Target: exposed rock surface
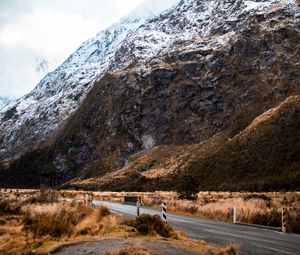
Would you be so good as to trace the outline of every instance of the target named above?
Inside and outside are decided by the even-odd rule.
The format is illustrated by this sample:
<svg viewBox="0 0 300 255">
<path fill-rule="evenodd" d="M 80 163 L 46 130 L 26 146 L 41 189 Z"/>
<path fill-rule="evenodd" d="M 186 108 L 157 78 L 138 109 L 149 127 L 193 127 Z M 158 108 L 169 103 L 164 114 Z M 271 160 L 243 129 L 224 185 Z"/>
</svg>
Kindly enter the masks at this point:
<svg viewBox="0 0 300 255">
<path fill-rule="evenodd" d="M 219 134 L 201 143 L 192 145 L 181 145 L 177 146 L 171 145 L 158 146 L 149 151 L 131 156 L 128 166 L 115 172 L 108 173 L 104 176 L 82 180 L 75 180 L 67 184 L 66 187 L 86 189 L 119 190 L 133 190 L 144 191 L 164 189 L 173 190 L 176 183 L 181 174 L 186 172 L 195 179 L 202 190 L 226 190 L 239 191 L 244 190 L 255 191 L 290 190 L 299 190 L 300 184 L 300 96 L 291 96 L 282 103 L 259 116 L 246 128 L 231 139 L 224 134 Z"/>
<path fill-rule="evenodd" d="M 299 59 L 300 45 L 300 12 L 296 2 L 284 0 L 278 1 L 226 1 L 222 0 L 210 1 L 185 0 L 159 16 L 143 21 L 139 19 L 130 19 L 101 34 L 87 42 L 53 73 L 46 76 L 32 93 L 19 100 L 16 105 L 5 109 L 0 114 L 1 122 L 0 127 L 1 159 L 16 159 L 23 153 L 44 144 L 42 149 L 25 155 L 13 165 L 12 171 L 16 175 L 19 170 L 37 172 L 40 178 L 34 184 L 44 181 L 54 184 L 61 183 L 76 177 L 85 178 L 102 175 L 126 166 L 130 155 L 150 149 L 157 145 L 178 145 L 198 143 L 208 139 L 220 132 L 232 137 L 244 128 L 257 116 L 281 102 L 288 96 L 299 93 L 300 63 Z"/>
</svg>

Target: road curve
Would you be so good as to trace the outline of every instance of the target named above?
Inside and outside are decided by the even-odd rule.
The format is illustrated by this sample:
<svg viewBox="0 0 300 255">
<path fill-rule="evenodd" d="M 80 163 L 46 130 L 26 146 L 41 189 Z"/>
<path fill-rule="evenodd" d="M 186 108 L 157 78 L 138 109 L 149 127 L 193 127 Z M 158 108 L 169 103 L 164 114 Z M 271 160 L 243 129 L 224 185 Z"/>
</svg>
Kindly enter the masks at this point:
<svg viewBox="0 0 300 255">
<path fill-rule="evenodd" d="M 178 229 L 183 230 L 191 237 L 203 240 L 207 242 L 223 246 L 233 241 L 241 246 L 241 254 L 258 255 L 300 255 L 300 235 L 292 234 L 285 234 L 276 231 L 240 225 L 233 224 L 225 222 L 213 220 L 188 217 L 175 214 L 168 214 L 168 222 Z M 94 206 L 105 205 L 112 211 L 123 215 L 132 217 L 136 215 L 136 207 L 134 206 L 111 202 L 94 200 L 93 202 Z M 160 214 L 160 212 L 151 208 L 145 207 L 140 207 L 140 214 L 145 213 L 153 215 L 156 214 Z"/>
</svg>

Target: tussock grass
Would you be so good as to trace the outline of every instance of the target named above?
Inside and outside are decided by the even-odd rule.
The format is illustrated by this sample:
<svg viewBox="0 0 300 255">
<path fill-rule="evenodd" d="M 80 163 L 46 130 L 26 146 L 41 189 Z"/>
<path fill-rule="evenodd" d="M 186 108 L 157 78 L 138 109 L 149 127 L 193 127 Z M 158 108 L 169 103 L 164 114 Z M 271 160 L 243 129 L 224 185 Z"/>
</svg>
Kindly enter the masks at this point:
<svg viewBox="0 0 300 255">
<path fill-rule="evenodd" d="M 154 219 L 145 215 L 129 224 L 135 228 L 138 233 L 132 232 L 132 228 L 126 227 L 120 218 L 112 214 L 106 207 L 92 208 L 88 205 L 66 202 L 55 202 L 31 203 L 31 197 L 40 196 L 40 191 L 27 191 L 30 197 L 24 191 L 20 191 L 18 197 L 12 192 L 8 191 L 0 194 L 0 253 L 17 255 L 23 252 L 38 252 L 45 251 L 45 247 L 51 243 L 57 243 L 62 241 L 81 240 L 87 240 L 88 238 L 114 236 L 119 237 L 130 236 L 136 238 L 159 238 L 171 237 L 171 242 L 180 244 L 184 243 L 202 250 L 211 250 L 210 254 L 239 254 L 238 246 L 231 244 L 224 248 L 217 247 L 213 248 L 204 243 L 192 241 L 182 234 L 173 231 L 160 222 L 160 218 Z M 300 193 L 292 192 L 253 193 L 229 192 L 200 192 L 196 201 L 178 199 L 176 192 L 148 192 L 142 193 L 134 192 L 130 193 L 122 192 L 92 192 L 94 199 L 122 202 L 125 195 L 133 195 L 140 196 L 144 205 L 161 208 L 161 202 L 166 200 L 168 212 L 177 212 L 194 216 L 232 221 L 232 207 L 237 206 L 237 219 L 242 222 L 280 226 L 281 218 L 281 210 L 283 206 L 288 207 L 287 222 L 287 230 L 299 233 L 300 209 Z M 59 196 L 72 197 L 76 199 L 84 199 L 88 193 L 83 191 L 61 191 Z"/>
<path fill-rule="evenodd" d="M 0 254 L 10 254 L 14 255 L 25 254 L 42 254 L 47 244 L 64 241 L 73 240 L 87 236 L 103 236 L 124 231 L 121 227 L 122 221 L 116 216 L 111 214 L 107 207 L 101 207 L 95 209 L 85 204 L 71 203 L 56 203 L 52 200 L 44 199 L 37 203 L 31 204 L 31 198 L 19 196 L 17 199 L 11 197 L 7 200 L 3 198 L 0 199 L 0 231 Z"/>
<path fill-rule="evenodd" d="M 21 207 L 17 200 L 14 200 L 10 199 L 8 200 L 1 200 L 0 203 L 0 214 L 19 214 L 20 212 Z"/>
<path fill-rule="evenodd" d="M 137 229 L 138 233 L 144 234 L 157 234 L 163 237 L 169 238 L 170 237 L 176 237 L 176 234 L 174 230 L 170 224 L 164 223 L 161 219 L 159 215 L 155 215 L 143 214 L 133 219 L 135 220 L 128 221 L 127 224 Z"/>
<path fill-rule="evenodd" d="M 150 255 L 154 254 L 149 251 L 145 249 L 141 248 L 137 248 L 133 247 L 134 248 L 129 248 L 124 250 L 114 251 L 110 251 L 105 253 L 105 255 Z"/>
<path fill-rule="evenodd" d="M 300 233 L 300 227 L 298 223 L 300 216 L 300 192 L 267 192 L 263 193 L 243 192 L 202 192 L 198 193 L 198 199 L 194 201 L 178 199 L 177 193 L 173 192 L 93 192 L 95 199 L 118 202 L 123 202 L 125 195 L 141 197 L 143 205 L 154 207 L 160 210 L 162 201 L 167 201 L 167 212 L 172 212 L 181 213 L 197 217 L 222 220 L 232 222 L 233 218 L 233 207 L 237 207 L 237 220 L 246 223 L 260 224 L 277 227 L 281 227 L 281 213 L 283 205 L 288 208 L 287 217 L 287 230 L 291 232 Z M 65 191 L 74 194 L 74 191 Z"/>
<path fill-rule="evenodd" d="M 65 205 L 60 205 L 51 208 L 52 210 L 45 212 L 27 211 L 23 217 L 23 221 L 24 227 L 32 232 L 35 238 L 49 235 L 49 236 L 53 237 L 70 236 L 73 234 L 76 225 L 92 213 L 93 209 L 84 205 L 77 205 L 73 206 Z"/>
<path fill-rule="evenodd" d="M 239 255 L 240 253 L 240 249 L 239 245 L 233 242 L 231 242 L 217 255 Z"/>
</svg>

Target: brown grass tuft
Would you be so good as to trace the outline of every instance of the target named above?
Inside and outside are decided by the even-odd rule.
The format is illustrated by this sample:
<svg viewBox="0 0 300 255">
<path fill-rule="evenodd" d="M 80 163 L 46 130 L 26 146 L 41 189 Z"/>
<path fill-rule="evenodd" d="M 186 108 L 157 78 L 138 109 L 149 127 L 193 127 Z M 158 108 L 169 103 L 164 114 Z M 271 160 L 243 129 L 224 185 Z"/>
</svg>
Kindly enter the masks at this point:
<svg viewBox="0 0 300 255">
<path fill-rule="evenodd" d="M 73 234 L 76 225 L 92 213 L 93 209 L 89 207 L 80 204 L 73 207 L 69 206 L 57 206 L 55 210 L 47 212 L 38 213 L 27 211 L 23 217 L 24 228 L 32 232 L 35 238 L 44 236 L 48 235 L 54 237 L 69 236 Z"/>
<path fill-rule="evenodd" d="M 170 224 L 164 223 L 161 219 L 159 215 L 154 215 L 154 216 L 147 214 L 142 214 L 134 219 L 134 220 L 128 222 L 128 226 L 129 225 L 137 229 L 138 232 L 142 234 L 151 234 L 155 233 L 163 237 L 169 238 L 170 237 L 176 237 L 176 234 L 173 228 Z"/>
<path fill-rule="evenodd" d="M 239 255 L 240 253 L 240 246 L 237 244 L 233 242 L 231 242 L 223 249 L 224 250 L 220 252 L 219 255 Z"/>
<path fill-rule="evenodd" d="M 110 251 L 105 253 L 105 255 L 150 255 L 154 254 L 152 253 L 148 250 L 142 248 L 138 248 L 132 247 L 134 248 L 129 248 L 125 250 L 115 251 Z"/>
</svg>

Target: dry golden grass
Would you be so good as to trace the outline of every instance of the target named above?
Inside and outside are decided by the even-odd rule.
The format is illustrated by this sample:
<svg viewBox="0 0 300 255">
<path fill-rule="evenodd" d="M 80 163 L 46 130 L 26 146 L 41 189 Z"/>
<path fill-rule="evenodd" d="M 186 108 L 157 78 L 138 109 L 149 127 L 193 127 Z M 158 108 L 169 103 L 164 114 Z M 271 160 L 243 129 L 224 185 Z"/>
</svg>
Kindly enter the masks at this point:
<svg viewBox="0 0 300 255">
<path fill-rule="evenodd" d="M 162 201 L 166 201 L 169 212 L 181 213 L 198 217 L 229 221 L 233 221 L 233 207 L 237 207 L 237 220 L 241 222 L 259 224 L 280 227 L 281 221 L 281 211 L 284 206 L 288 208 L 287 227 L 289 231 L 300 233 L 300 227 L 298 223 L 300 220 L 300 192 L 276 192 L 262 193 L 240 192 L 202 192 L 198 193 L 198 199 L 194 201 L 177 199 L 177 194 L 173 192 L 92 192 L 94 199 L 106 201 L 119 202 L 123 202 L 125 195 L 136 196 L 141 196 L 143 205 L 154 207 L 160 209 Z M 62 191 L 64 195 L 79 198 L 85 197 L 86 193 L 74 191 Z"/>
<path fill-rule="evenodd" d="M 229 139 L 223 134 L 217 134 L 207 141 L 202 142 L 198 144 L 180 145 L 160 145 L 153 148 L 153 149 L 146 152 L 135 154 L 129 157 L 129 165 L 119 170 L 107 173 L 104 176 L 81 180 L 75 180 L 69 183 L 73 187 L 79 187 L 80 189 L 93 187 L 97 187 L 100 185 L 109 185 L 113 179 L 115 184 L 119 181 L 125 180 L 130 174 L 137 173 L 144 177 L 151 179 L 166 177 L 175 172 L 183 171 L 193 160 L 203 158 L 217 150 L 219 148 L 219 144 L 225 143 Z"/>
<path fill-rule="evenodd" d="M 79 240 L 87 238 L 95 237 L 99 238 L 107 236 L 125 236 L 125 231 L 121 219 L 114 215 L 111 215 L 107 208 L 103 207 L 95 209 L 87 205 L 75 203 L 55 203 L 31 204 L 28 199 L 21 198 L 17 200 L 11 196 L 12 199 L 4 200 L 2 195 L 0 202 L 0 254 L 11 254 L 15 255 L 22 254 L 29 254 L 34 251 L 37 254 L 42 254 L 52 245 L 63 242 L 73 240 Z M 21 208 L 16 211 L 15 208 Z"/>
<path fill-rule="evenodd" d="M 239 245 L 235 244 L 237 243 L 231 242 L 217 255 L 226 255 L 224 254 L 233 255 L 239 255 L 240 253 L 240 249 Z"/>
<path fill-rule="evenodd" d="M 160 209 L 161 201 L 166 201 L 168 205 L 168 211 L 173 212 L 182 213 L 199 217 L 232 221 L 232 213 L 233 207 L 237 207 L 237 220 L 246 223 L 251 223 L 268 225 L 273 226 L 280 226 L 281 220 L 280 216 L 283 205 L 288 208 L 288 217 L 287 225 L 289 231 L 294 232 L 300 232 L 300 228 L 298 223 L 300 219 L 300 192 L 271 192 L 267 193 L 233 192 L 199 192 L 197 201 L 183 200 L 178 200 L 176 192 L 145 192 L 141 193 L 137 192 L 98 192 L 68 191 L 60 191 L 60 196 L 82 200 L 86 200 L 90 196 L 98 200 L 117 202 L 123 202 L 125 195 L 136 196 L 142 197 L 142 203 L 147 206 L 155 207 Z M 26 196 L 26 192 L 32 196 L 32 194 L 38 195 L 37 191 L 31 190 L 27 191 L 23 190 L 18 192 L 19 196 L 18 198 L 26 202 L 29 198 Z M 14 190 L 8 190 L 5 192 L 1 191 L 0 195 L 6 199 L 9 198 L 15 200 L 16 198 Z M 50 211 L 52 206 L 50 203 L 45 205 L 37 205 L 34 211 Z M 58 206 L 54 204 L 53 206 Z"/>
<path fill-rule="evenodd" d="M 300 219 L 300 194 L 296 192 L 280 193 L 240 193 L 218 192 L 204 192 L 199 194 L 197 201 L 179 200 L 174 197 L 167 199 L 168 203 L 168 211 L 187 214 L 199 217 L 231 221 L 233 220 L 233 207 L 237 207 L 237 220 L 241 222 L 259 224 L 271 226 L 280 227 L 281 221 L 281 215 L 282 207 L 288 207 L 287 227 L 290 232 L 300 232 L 300 228 L 298 223 Z M 160 207 L 160 199 L 148 198 L 144 200 L 148 206 Z"/>
<path fill-rule="evenodd" d="M 145 249 L 141 248 L 137 248 L 133 247 L 134 248 L 129 248 L 124 250 L 114 251 L 106 252 L 105 255 L 151 255 L 153 254 L 149 251 Z"/>
<path fill-rule="evenodd" d="M 36 202 L 32 203 L 32 199 L 28 197 L 25 191 L 19 192 L 3 191 L 1 194 L 0 204 L 8 199 L 9 203 L 5 204 L 5 212 L 2 211 L 0 206 L 0 254 L 18 255 L 35 253 L 36 254 L 44 254 L 56 246 L 62 245 L 67 242 L 73 242 L 85 240 L 98 240 L 102 238 L 126 238 L 130 237 L 142 240 L 156 240 L 161 241 L 166 239 L 152 233 L 148 235 L 132 232 L 132 228 L 124 225 L 122 219 L 110 213 L 108 209 L 104 207 L 94 209 L 87 205 L 69 202 L 41 203 Z M 207 244 L 204 242 L 190 239 L 185 236 L 185 234 L 175 230 L 168 240 L 176 245 L 191 249 L 202 253 L 219 254 L 230 254 L 223 248 Z M 120 194 L 114 193 L 106 193 L 104 194 L 95 192 L 93 195 L 96 199 L 112 196 L 112 199 L 121 200 Z M 63 191 L 61 196 L 69 196 L 86 198 L 86 192 L 81 192 Z M 126 250 L 127 254 L 151 254 L 150 251 L 138 248 Z M 148 197 L 158 199 L 171 194 L 164 192 L 147 193 L 146 200 Z M 38 196 L 41 194 L 36 191 L 27 191 L 32 196 Z M 7 210 L 7 204 L 10 205 Z M 120 251 L 116 251 L 118 255 Z"/>
</svg>

